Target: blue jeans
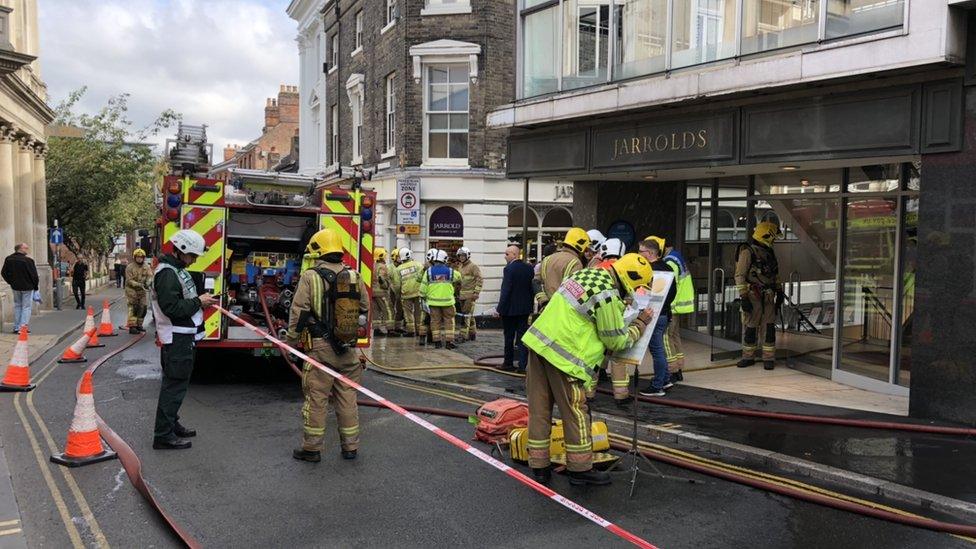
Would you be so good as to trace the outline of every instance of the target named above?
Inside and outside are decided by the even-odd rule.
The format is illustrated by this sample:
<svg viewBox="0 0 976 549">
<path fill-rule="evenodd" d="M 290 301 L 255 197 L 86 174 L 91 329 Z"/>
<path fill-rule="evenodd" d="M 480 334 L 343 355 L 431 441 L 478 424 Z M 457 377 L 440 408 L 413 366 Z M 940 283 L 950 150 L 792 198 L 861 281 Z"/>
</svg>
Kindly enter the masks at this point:
<svg viewBox="0 0 976 549">
<path fill-rule="evenodd" d="M 31 314 L 33 299 L 33 291 L 19 291 L 13 290 L 14 306 L 13 315 L 14 331 L 19 331 L 21 326 L 29 324 Z"/>
<path fill-rule="evenodd" d="M 662 314 L 659 318 L 654 328 L 648 347 L 653 359 L 654 375 L 651 384 L 654 389 L 661 389 L 666 385 L 669 380 L 669 375 L 667 357 L 664 342 L 664 338 L 669 322 L 668 318 Z"/>
</svg>

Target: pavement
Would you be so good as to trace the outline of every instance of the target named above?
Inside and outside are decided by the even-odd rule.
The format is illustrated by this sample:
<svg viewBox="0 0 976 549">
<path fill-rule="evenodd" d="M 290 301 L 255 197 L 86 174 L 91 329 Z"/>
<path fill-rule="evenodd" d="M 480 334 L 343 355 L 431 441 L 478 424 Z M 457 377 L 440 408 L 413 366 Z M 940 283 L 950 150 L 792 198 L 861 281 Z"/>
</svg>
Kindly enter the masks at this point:
<svg viewBox="0 0 976 549">
<path fill-rule="evenodd" d="M 795 472 L 809 463 L 810 476 L 849 484 L 846 471 L 882 481 L 863 484 L 865 490 L 876 492 L 881 482 L 893 484 L 960 501 L 958 508 L 976 520 L 976 507 L 960 503 L 976 504 L 976 462 L 970 458 L 976 454 L 976 440 L 969 438 L 833 426 L 720 415 L 657 405 L 644 405 L 640 414 L 641 423 L 652 426 L 666 426 L 667 435 L 677 431 L 689 433 L 688 442 L 710 451 L 740 457 L 748 449 L 757 465 L 786 467 L 785 472 Z M 882 421 L 922 423 L 901 416 L 783 399 L 776 399 L 680 384 L 668 392 L 670 398 L 707 404 L 789 413 Z M 380 341 L 371 352 L 378 362 L 394 369 L 405 363 L 422 363 L 439 368 L 469 365 L 472 359 L 499 353 L 502 344 L 499 332 L 485 330 L 478 333 L 477 340 L 459 345 L 457 351 L 437 350 L 423 351 L 422 359 L 414 342 L 395 338 Z M 500 394 L 524 395 L 524 384 L 521 378 L 500 375 L 494 372 L 457 369 L 432 369 L 401 373 L 430 381 L 498 390 Z M 625 416 L 607 395 L 599 394 L 593 406 L 594 411 L 613 416 Z M 719 371 L 755 375 L 750 369 L 724 368 Z M 713 371 L 689 372 L 684 377 L 692 383 L 696 376 Z M 905 499 L 917 500 L 915 492 L 906 489 Z M 707 444 L 695 444 L 702 435 L 709 438 Z M 769 452 L 775 452 L 780 459 L 770 461 Z M 688 369 L 705 366 L 688 363 Z M 770 373 L 754 367 L 755 372 Z"/>
<path fill-rule="evenodd" d="M 301 393 L 296 379 L 281 363 L 235 355 L 202 355 L 181 414 L 184 422 L 200 432 L 187 451 L 152 451 L 151 432 L 159 378 L 158 351 L 149 337 L 102 365 L 95 377 L 95 402 L 101 416 L 140 456 L 148 483 L 165 508 L 206 546 L 447 547 L 626 546 L 618 538 L 524 487 L 485 464 L 388 411 L 362 407 L 363 446 L 358 460 L 342 461 L 331 417 L 321 464 L 296 463 L 289 454 L 299 442 Z M 762 547 L 965 547 L 971 541 L 842 512 L 661 465 L 662 472 L 702 480 L 696 485 L 642 476 L 633 499 L 628 499 L 629 484 L 621 478 L 609 487 L 579 489 L 557 474 L 552 488 L 661 547 L 757 546 Z M 82 365 L 46 366 L 60 349 L 35 357 L 37 390 L 24 396 L 0 395 L 15 405 L 0 405 L 0 432 L 24 535 L 29 547 L 170 547 L 179 545 L 131 485 L 117 460 L 70 470 L 49 463 L 46 458 L 63 443 L 73 407 L 73 393 Z M 430 393 L 429 386 L 404 382 L 370 370 L 364 384 L 395 402 L 474 412 L 469 398 Z M 445 351 L 416 353 L 389 339 L 375 349 L 402 368 L 456 362 L 463 356 Z M 431 422 L 464 439 L 470 439 L 474 428 L 464 420 L 424 415 Z M 126 342 L 128 334 L 105 340 L 108 347 L 87 352 L 91 361 Z M 498 379 L 497 373 L 458 373 Z M 121 312 L 121 303 L 112 309 L 113 318 Z"/>
</svg>

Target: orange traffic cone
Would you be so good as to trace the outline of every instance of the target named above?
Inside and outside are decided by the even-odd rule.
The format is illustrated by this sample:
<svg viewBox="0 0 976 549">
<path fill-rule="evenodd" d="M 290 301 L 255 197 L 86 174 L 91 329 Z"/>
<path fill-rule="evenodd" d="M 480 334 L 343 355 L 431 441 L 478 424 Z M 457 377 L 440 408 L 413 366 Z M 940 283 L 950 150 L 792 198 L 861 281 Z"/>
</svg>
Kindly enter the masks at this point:
<svg viewBox="0 0 976 549">
<path fill-rule="evenodd" d="M 103 309 L 100 324 L 97 335 L 103 337 L 110 337 L 118 335 L 113 326 L 110 317 L 110 308 L 108 300 L 103 300 Z"/>
<path fill-rule="evenodd" d="M 13 351 L 11 359 L 0 386 L 0 392 L 13 392 L 17 391 L 24 392 L 35 389 L 35 385 L 30 383 L 29 368 L 29 353 L 27 325 L 21 327 L 18 340 Z"/>
<path fill-rule="evenodd" d="M 80 363 L 87 362 L 87 359 L 82 355 L 90 338 L 93 333 L 86 332 L 67 349 L 65 351 L 62 357 L 58 361 L 58 363 Z"/>
<path fill-rule="evenodd" d="M 78 391 L 73 418 L 68 433 L 64 453 L 54 455 L 50 458 L 52 462 L 70 467 L 76 467 L 108 460 L 118 457 L 116 453 L 103 444 L 97 427 L 91 375 L 87 370 L 83 375 Z"/>
<path fill-rule="evenodd" d="M 94 322 L 94 314 L 92 306 L 88 306 L 86 319 L 84 327 L 84 331 L 86 334 L 90 334 L 89 340 L 86 345 L 87 348 L 95 348 L 104 347 L 104 344 L 99 343 L 98 338 L 98 334 Z"/>
</svg>

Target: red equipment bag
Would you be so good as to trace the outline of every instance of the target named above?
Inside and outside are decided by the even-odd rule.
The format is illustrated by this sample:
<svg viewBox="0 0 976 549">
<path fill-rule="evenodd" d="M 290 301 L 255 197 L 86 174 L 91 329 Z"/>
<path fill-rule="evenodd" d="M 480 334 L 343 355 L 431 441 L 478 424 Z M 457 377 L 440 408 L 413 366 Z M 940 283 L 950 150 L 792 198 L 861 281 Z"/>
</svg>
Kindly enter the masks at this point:
<svg viewBox="0 0 976 549">
<path fill-rule="evenodd" d="M 510 399 L 498 399 L 482 405 L 477 411 L 476 416 L 478 420 L 475 433 L 475 439 L 492 444 L 498 442 L 509 443 L 508 435 L 514 427 L 527 427 L 528 421 L 528 407 L 526 403 Z"/>
</svg>

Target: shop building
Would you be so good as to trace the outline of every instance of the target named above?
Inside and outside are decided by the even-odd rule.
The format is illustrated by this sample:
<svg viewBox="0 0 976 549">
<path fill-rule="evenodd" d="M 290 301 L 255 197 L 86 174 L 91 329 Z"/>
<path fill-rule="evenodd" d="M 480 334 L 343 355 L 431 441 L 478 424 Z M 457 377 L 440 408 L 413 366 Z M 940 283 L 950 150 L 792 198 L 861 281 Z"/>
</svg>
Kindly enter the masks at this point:
<svg viewBox="0 0 976 549">
<path fill-rule="evenodd" d="M 909 396 L 911 416 L 976 423 L 976 321 L 976 204 L 971 187 L 976 161 L 976 97 L 972 68 L 975 25 L 963 2 L 864 0 L 784 2 L 763 0 L 519 0 L 517 101 L 489 113 L 489 126 L 510 129 L 508 177 L 572 179 L 575 222 L 636 239 L 651 234 L 665 235 L 689 260 L 697 291 L 696 312 L 685 320 L 684 335 L 710 347 L 713 360 L 737 356 L 741 327 L 734 277 L 736 250 L 760 220 L 778 221 L 786 236 L 774 246 L 788 303 L 776 324 L 779 363 L 870 391 Z"/>
<path fill-rule="evenodd" d="M 507 129 L 486 127 L 487 112 L 515 98 L 515 4 L 491 0 L 459 0 L 450 2 L 429 0 L 294 0 L 287 11 L 299 24 L 299 48 L 302 56 L 300 90 L 300 172 L 328 183 L 362 175 L 378 193 L 377 244 L 389 249 L 406 246 L 422 257 L 425 250 L 435 246 L 453 252 L 463 245 L 469 247 L 486 280 L 476 313 L 496 305 L 507 243 L 521 240 L 524 180 L 505 176 Z M 535 255 L 541 251 L 540 240 L 555 238 L 573 224 L 571 182 L 547 179 L 533 184 L 530 199 L 530 234 Z M 397 181 L 412 180 L 419 184 L 419 219 L 408 227 L 397 224 Z"/>
</svg>

